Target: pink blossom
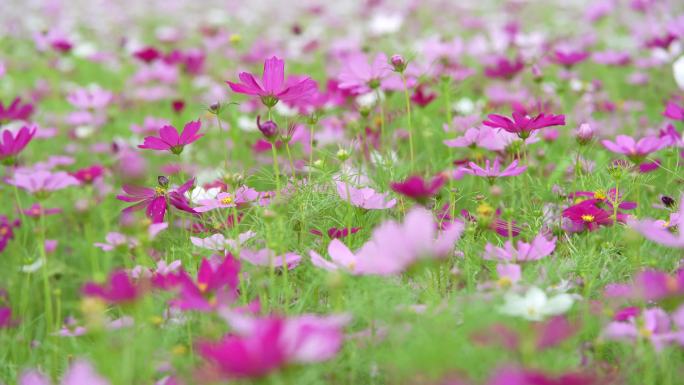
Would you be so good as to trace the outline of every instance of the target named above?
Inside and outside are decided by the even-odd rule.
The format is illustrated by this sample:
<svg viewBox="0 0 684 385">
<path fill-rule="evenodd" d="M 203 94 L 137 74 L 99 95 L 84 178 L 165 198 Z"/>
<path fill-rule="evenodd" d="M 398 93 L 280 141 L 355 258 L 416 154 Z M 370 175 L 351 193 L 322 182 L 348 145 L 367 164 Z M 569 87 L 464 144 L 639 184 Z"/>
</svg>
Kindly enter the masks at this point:
<svg viewBox="0 0 684 385">
<path fill-rule="evenodd" d="M 378 53 L 370 64 L 365 54 L 357 53 L 344 58 L 343 67 L 338 77 L 339 81 L 339 89 L 348 90 L 356 94 L 363 94 L 377 88 L 381 85 L 381 81 L 386 78 L 391 74 L 391 68 L 388 64 L 387 56 L 383 53 Z"/>
<path fill-rule="evenodd" d="M 13 164 L 17 155 L 25 148 L 35 135 L 37 128 L 33 127 L 24 126 L 14 135 L 11 130 L 6 129 L 2 131 L 2 136 L 0 139 L 0 161 L 4 164 Z"/>
<path fill-rule="evenodd" d="M 554 126 L 561 126 L 565 125 L 565 115 L 546 115 L 542 113 L 534 117 L 530 117 L 514 110 L 512 115 L 512 119 L 501 115 L 494 114 L 490 114 L 483 124 L 493 128 L 500 128 L 508 132 L 516 134 L 523 139 L 527 139 L 533 131 L 538 130 L 542 128 Z"/>
<path fill-rule="evenodd" d="M 67 173 L 62 171 L 57 172 L 53 172 L 42 170 L 31 171 L 27 170 L 24 172 L 17 172 L 11 177 L 7 179 L 7 183 L 14 185 L 36 195 L 42 196 L 47 195 L 51 192 L 66 188 L 66 187 L 75 186 L 80 184 L 78 180 Z"/>
<path fill-rule="evenodd" d="M 177 298 L 172 301 L 172 305 L 183 310 L 187 310 L 210 311 L 218 307 L 225 306 L 232 304 L 238 295 L 237 289 L 239 282 L 240 262 L 228 253 L 221 262 L 212 264 L 208 259 L 203 258 L 198 269 L 196 282 L 183 270 L 178 273 L 176 279 L 180 287 Z"/>
<path fill-rule="evenodd" d="M 247 231 L 239 235 L 237 241 L 232 239 L 228 239 L 222 234 L 215 234 L 205 238 L 190 237 L 191 242 L 196 246 L 202 248 L 219 251 L 226 250 L 236 250 L 241 245 L 256 235 L 256 233 L 252 231 Z"/>
<path fill-rule="evenodd" d="M 141 294 L 141 289 L 133 283 L 127 273 L 123 270 L 116 270 L 109 275 L 109 283 L 104 285 L 100 285 L 93 282 L 88 282 L 82 286 L 82 292 L 85 296 L 92 297 L 97 297 L 111 303 L 120 303 L 131 302 L 137 299 Z"/>
<path fill-rule="evenodd" d="M 198 119 L 197 121 L 191 121 L 185 125 L 180 135 L 175 127 L 167 125 L 159 129 L 159 137 L 149 136 L 144 139 L 144 143 L 138 146 L 139 148 L 166 151 L 170 151 L 174 154 L 179 155 L 183 150 L 185 146 L 194 142 L 205 135 L 203 134 L 197 134 L 201 127 L 201 123 Z"/>
<path fill-rule="evenodd" d="M 412 176 L 401 182 L 392 182 L 390 186 L 394 192 L 419 201 L 423 201 L 437 194 L 443 186 L 447 179 L 444 175 L 440 174 L 430 180 L 426 180 L 421 177 L 416 175 Z"/>
<path fill-rule="evenodd" d="M 130 249 L 136 247 L 138 243 L 136 239 L 130 238 L 123 234 L 116 232 L 110 232 L 105 236 L 106 242 L 104 243 L 94 243 L 94 247 L 95 246 L 105 251 L 111 251 L 120 246 L 125 246 Z"/>
<path fill-rule="evenodd" d="M 522 174 L 527 168 L 527 166 L 518 166 L 518 159 L 515 160 L 509 165 L 505 169 L 501 170 L 501 164 L 498 157 L 494 161 L 493 165 L 490 166 L 490 161 L 485 159 L 485 167 L 483 168 L 472 162 L 468 163 L 469 168 L 462 168 L 463 172 L 473 175 L 488 178 L 491 184 L 496 178 L 515 176 Z"/>
<path fill-rule="evenodd" d="M 284 61 L 275 56 L 265 60 L 261 84 L 252 74 L 245 72 L 239 73 L 240 83 L 227 82 L 233 92 L 260 97 L 263 104 L 270 108 L 274 106 L 279 101 L 290 102 L 310 98 L 316 89 L 316 85 L 314 81 L 307 77 L 300 80 L 286 82 L 284 76 Z"/>
<path fill-rule="evenodd" d="M 127 195 L 121 194 L 116 197 L 119 200 L 135 204 L 124 209 L 123 212 L 128 213 L 146 207 L 146 215 L 155 223 L 159 223 L 163 222 L 169 203 L 174 207 L 182 211 L 194 214 L 196 213 L 188 204 L 187 198 L 184 195 L 194 183 L 194 179 L 190 179 L 186 183 L 174 190 L 168 191 L 168 179 L 165 184 L 161 184 L 155 188 L 140 187 L 127 185 L 123 185 L 123 190 Z"/>
<path fill-rule="evenodd" d="M 677 329 L 673 329 L 672 321 L 669 315 L 661 308 L 651 308 L 643 311 L 639 323 L 636 316 L 631 317 L 625 321 L 614 321 L 610 323 L 603 329 L 602 334 L 603 337 L 610 340 L 622 340 L 635 341 L 641 338 L 645 339 L 651 342 L 656 350 L 660 351 L 667 345 L 672 342 L 679 342 L 680 344 L 684 342 L 684 325 L 681 324 L 677 325 Z"/>
<path fill-rule="evenodd" d="M 499 260 L 505 262 L 516 262 L 535 261 L 543 258 L 549 255 L 555 250 L 556 242 L 556 238 L 548 239 L 543 235 L 539 234 L 529 243 L 518 240 L 515 248 L 510 240 L 506 241 L 503 248 L 497 247 L 489 243 L 486 244 L 484 258 L 487 259 Z"/>
<path fill-rule="evenodd" d="M 109 385 L 110 382 L 98 374 L 93 366 L 87 361 L 83 359 L 76 359 L 70 366 L 62 378 L 61 385 Z M 22 373 L 19 379 L 19 385 L 50 385 L 51 383 L 50 378 L 35 370 L 30 370 Z"/>
<path fill-rule="evenodd" d="M 16 97 L 7 107 L 0 101 L 0 123 L 13 121 L 18 120 L 26 121 L 30 118 L 33 113 L 34 109 L 33 105 L 29 103 L 23 103 L 20 98 Z"/>
<path fill-rule="evenodd" d="M 661 138 L 654 136 L 643 137 L 637 141 L 632 137 L 625 135 L 619 135 L 615 138 L 615 142 L 608 140 L 603 140 L 602 143 L 606 149 L 612 152 L 625 155 L 636 163 L 640 163 L 642 159 L 650 154 L 666 147 L 670 144 L 667 138 Z"/>
<path fill-rule="evenodd" d="M 301 256 L 295 253 L 289 252 L 282 255 L 277 255 L 272 249 L 264 248 L 259 250 L 247 249 L 242 249 L 240 252 L 240 258 L 245 260 L 250 263 L 257 266 L 269 266 L 278 267 L 287 266 L 288 270 L 295 268 L 300 262 Z"/>
<path fill-rule="evenodd" d="M 501 151 L 505 149 L 506 145 L 496 134 L 496 133 L 491 127 L 483 126 L 485 127 L 474 128 L 470 128 L 465 132 L 463 136 L 453 139 L 443 141 L 449 147 L 462 148 L 469 147 L 478 147 L 493 151 Z"/>
<path fill-rule="evenodd" d="M 388 209 L 394 207 L 396 203 L 396 199 L 388 200 L 389 194 L 378 193 L 377 191 L 369 187 L 366 187 L 358 189 L 353 187 L 348 183 L 337 181 L 336 184 L 337 188 L 337 192 L 340 198 L 348 202 L 354 206 L 369 210 L 377 210 Z"/>
</svg>

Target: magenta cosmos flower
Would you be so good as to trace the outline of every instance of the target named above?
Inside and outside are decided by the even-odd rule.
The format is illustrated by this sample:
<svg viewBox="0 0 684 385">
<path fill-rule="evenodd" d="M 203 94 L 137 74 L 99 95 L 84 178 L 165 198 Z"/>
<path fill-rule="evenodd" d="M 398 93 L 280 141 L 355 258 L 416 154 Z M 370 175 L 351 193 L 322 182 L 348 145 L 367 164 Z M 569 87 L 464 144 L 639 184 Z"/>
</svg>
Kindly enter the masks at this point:
<svg viewBox="0 0 684 385">
<path fill-rule="evenodd" d="M 8 218 L 4 215 L 0 215 L 0 252 L 2 252 L 6 247 L 9 241 L 14 238 L 14 234 L 13 229 L 19 227 L 21 223 L 19 220 L 17 220 L 10 222 Z"/>
<path fill-rule="evenodd" d="M 166 125 L 159 129 L 159 137 L 151 136 L 144 138 L 144 144 L 137 146 L 142 149 L 148 149 L 164 151 L 169 151 L 177 155 L 181 154 L 185 146 L 201 138 L 204 134 L 197 134 L 201 127 L 201 123 L 198 119 L 197 121 L 191 121 L 185 125 L 180 135 L 175 127 L 168 125 Z"/>
<path fill-rule="evenodd" d="M 223 261 L 217 264 L 212 264 L 208 259 L 202 259 L 197 275 L 196 283 L 184 270 L 179 273 L 180 291 L 177 299 L 173 300 L 172 304 L 180 309 L 185 310 L 211 311 L 221 306 L 230 305 L 237 298 L 238 294 L 237 290 L 239 281 L 240 262 L 230 254 L 227 254 Z"/>
<path fill-rule="evenodd" d="M 79 185 L 79 181 L 68 173 L 61 171 L 55 173 L 43 170 L 38 170 L 29 172 L 18 172 L 12 177 L 7 179 L 7 183 L 14 185 L 40 197 L 45 197 L 54 191 L 66 188 L 72 186 Z"/>
<path fill-rule="evenodd" d="M 521 175 L 527 168 L 527 166 L 518 166 L 518 159 L 515 160 L 509 165 L 505 169 L 501 170 L 501 164 L 498 157 L 494 159 L 494 164 L 490 166 L 490 162 L 487 158 L 484 169 L 473 162 L 469 162 L 468 168 L 462 168 L 463 172 L 473 175 L 488 178 L 489 182 L 492 183 L 499 177 L 507 177 Z"/>
<path fill-rule="evenodd" d="M 10 165 L 14 164 L 16 156 L 25 148 L 35 135 L 37 128 L 24 126 L 15 135 L 9 130 L 3 130 L 0 140 L 0 160 L 3 164 Z"/>
<path fill-rule="evenodd" d="M 555 50 L 552 57 L 552 61 L 567 68 L 569 68 L 584 61 L 589 57 L 589 53 L 584 51 L 578 51 L 564 50 L 558 49 L 560 50 Z"/>
<path fill-rule="evenodd" d="M 15 98 L 9 106 L 5 107 L 0 101 L 0 123 L 5 122 L 16 120 L 28 120 L 32 114 L 34 109 L 33 105 L 29 103 L 25 104 L 21 102 L 20 98 Z"/>
<path fill-rule="evenodd" d="M 505 243 L 503 248 L 497 247 L 489 243 L 486 243 L 484 259 L 491 259 L 506 262 L 518 262 L 533 261 L 541 259 L 549 255 L 555 250 L 556 242 L 556 238 L 548 239 L 542 234 L 538 234 L 530 244 L 522 241 L 517 241 L 517 247 L 514 247 L 513 243 L 509 240 Z"/>
<path fill-rule="evenodd" d="M 110 274 L 109 283 L 102 285 L 92 282 L 88 282 L 82 286 L 82 292 L 85 296 L 92 297 L 96 297 L 111 303 L 122 303 L 131 302 L 137 299 L 141 293 L 141 289 L 137 286 L 136 286 L 128 275 L 125 270 L 116 270 Z"/>
<path fill-rule="evenodd" d="M 561 126 L 565 125 L 565 115 L 559 115 L 547 114 L 542 113 L 533 118 L 522 114 L 518 112 L 513 112 L 512 119 L 498 114 L 490 114 L 483 124 L 493 128 L 500 128 L 508 132 L 516 134 L 522 139 L 527 139 L 533 131 L 538 130 L 542 128 L 554 126 Z"/>
<path fill-rule="evenodd" d="M 124 185 L 123 190 L 127 195 L 120 194 L 115 198 L 127 202 L 136 203 L 124 209 L 124 213 L 146 208 L 146 215 L 151 219 L 153 223 L 162 223 L 169 203 L 179 210 L 194 214 L 196 213 L 189 205 L 188 199 L 183 195 L 191 188 L 194 183 L 194 178 L 189 180 L 177 189 L 168 191 L 168 180 L 164 177 L 159 177 L 160 182 L 158 187 L 152 188 Z"/>
<path fill-rule="evenodd" d="M 632 137 L 624 135 L 619 135 L 615 138 L 615 142 L 608 140 L 603 140 L 602 143 L 604 147 L 610 151 L 618 154 L 622 154 L 626 156 L 635 163 L 640 163 L 644 158 L 650 154 L 668 146 L 670 142 L 668 138 L 662 138 L 654 136 L 649 136 L 642 138 L 637 141 Z"/>
<path fill-rule="evenodd" d="M 597 207 L 595 201 L 591 200 L 587 200 L 578 204 L 574 205 L 563 210 L 562 214 L 563 218 L 566 218 L 569 222 L 566 227 L 567 230 L 573 232 L 580 232 L 586 230 L 592 231 L 597 229 L 601 226 L 613 225 L 612 213 Z"/>
<path fill-rule="evenodd" d="M 419 201 L 424 201 L 433 196 L 436 195 L 443 186 L 446 181 L 446 176 L 440 174 L 429 181 L 424 180 L 421 176 L 412 176 L 401 182 L 394 182 L 390 184 L 391 189 L 397 193 Z"/>
<path fill-rule="evenodd" d="M 684 121 L 684 107 L 677 104 L 673 101 L 668 101 L 665 110 L 662 114 L 666 117 L 675 120 L 680 120 Z"/>
<path fill-rule="evenodd" d="M 235 332 L 216 342 L 200 342 L 197 347 L 200 354 L 227 379 L 254 378 L 262 377 L 288 364 L 296 364 L 322 362 L 335 356 L 341 347 L 344 340 L 342 328 L 350 320 L 344 316 L 328 316 L 304 315 L 292 318 L 283 318 L 275 316 L 260 318 L 253 318 L 231 312 L 226 317 Z"/>
<path fill-rule="evenodd" d="M 496 78 L 511 79 L 517 74 L 524 69 L 524 63 L 521 57 L 517 57 L 513 60 L 509 60 L 508 58 L 502 56 L 495 59 L 492 64 L 485 67 L 484 72 L 485 75 L 490 78 Z"/>
<path fill-rule="evenodd" d="M 227 82 L 233 92 L 260 97 L 263 104 L 269 108 L 273 107 L 281 100 L 285 102 L 292 102 L 307 99 L 315 93 L 316 89 L 316 83 L 308 77 L 290 82 L 286 82 L 284 76 L 284 61 L 275 56 L 265 60 L 261 84 L 251 73 L 243 72 L 239 74 L 240 83 Z"/>
</svg>

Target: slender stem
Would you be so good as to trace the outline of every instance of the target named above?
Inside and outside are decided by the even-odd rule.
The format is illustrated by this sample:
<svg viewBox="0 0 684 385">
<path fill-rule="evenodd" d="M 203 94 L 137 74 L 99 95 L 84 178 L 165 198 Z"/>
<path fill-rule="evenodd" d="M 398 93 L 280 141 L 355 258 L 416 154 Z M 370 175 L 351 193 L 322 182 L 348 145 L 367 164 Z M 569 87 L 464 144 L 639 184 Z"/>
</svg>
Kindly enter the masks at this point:
<svg viewBox="0 0 684 385">
<path fill-rule="evenodd" d="M 308 173 L 308 178 L 310 184 L 313 165 L 313 156 L 314 148 L 313 150 L 314 134 L 314 125 L 310 123 L 310 152 L 309 156 Z"/>
<path fill-rule="evenodd" d="M 376 95 L 377 103 L 379 104 L 380 112 L 380 123 L 381 127 L 380 138 L 380 143 L 382 144 L 385 137 L 385 122 L 384 107 L 381 99 L 381 95 L 378 87 L 376 90 Z"/>
<path fill-rule="evenodd" d="M 280 174 L 279 167 L 276 150 L 276 146 L 275 142 L 272 142 L 271 145 L 273 161 L 273 166 L 275 179 L 276 189 L 276 195 L 279 199 L 280 191 Z"/>
<path fill-rule="evenodd" d="M 289 141 L 285 143 L 286 149 L 286 151 L 290 165 L 293 182 L 296 180 L 295 169 L 295 168 L 289 145 Z"/>
<path fill-rule="evenodd" d="M 413 132 L 410 99 L 406 79 L 406 78 L 402 71 L 401 76 L 404 88 L 404 92 L 406 107 L 407 116 L 409 133 L 409 140 L 410 154 L 411 168 L 413 171 L 414 165 L 414 155 Z"/>
<path fill-rule="evenodd" d="M 50 285 L 48 273 L 48 263 L 45 248 L 45 223 L 43 210 L 40 211 L 40 229 L 39 233 L 40 235 L 38 247 L 42 264 L 41 268 L 43 281 L 45 302 L 45 311 L 46 333 L 46 339 L 52 329 L 53 315 L 52 301 Z"/>
</svg>

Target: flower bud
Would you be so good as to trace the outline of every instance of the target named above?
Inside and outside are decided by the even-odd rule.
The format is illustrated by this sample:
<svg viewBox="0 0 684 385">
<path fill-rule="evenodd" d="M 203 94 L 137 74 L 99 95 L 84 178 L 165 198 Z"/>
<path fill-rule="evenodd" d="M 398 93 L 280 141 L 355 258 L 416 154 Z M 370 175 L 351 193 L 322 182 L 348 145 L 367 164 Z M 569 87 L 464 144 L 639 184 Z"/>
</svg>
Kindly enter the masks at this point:
<svg viewBox="0 0 684 385">
<path fill-rule="evenodd" d="M 270 140 L 274 139 L 278 134 L 278 125 L 274 121 L 270 120 L 266 121 L 262 124 L 260 120 L 260 116 L 257 116 L 257 127 L 266 138 Z"/>
<path fill-rule="evenodd" d="M 391 57 L 390 61 L 392 65 L 395 72 L 403 73 L 407 66 L 407 63 L 404 58 L 400 55 L 396 54 Z"/>
<path fill-rule="evenodd" d="M 162 187 L 168 187 L 169 183 L 169 179 L 165 176 L 158 176 L 158 184 Z"/>
<path fill-rule="evenodd" d="M 595 134 L 595 130 L 587 123 L 582 123 L 579 127 L 575 132 L 576 136 L 576 139 L 580 145 L 585 145 L 593 140 Z"/>
</svg>

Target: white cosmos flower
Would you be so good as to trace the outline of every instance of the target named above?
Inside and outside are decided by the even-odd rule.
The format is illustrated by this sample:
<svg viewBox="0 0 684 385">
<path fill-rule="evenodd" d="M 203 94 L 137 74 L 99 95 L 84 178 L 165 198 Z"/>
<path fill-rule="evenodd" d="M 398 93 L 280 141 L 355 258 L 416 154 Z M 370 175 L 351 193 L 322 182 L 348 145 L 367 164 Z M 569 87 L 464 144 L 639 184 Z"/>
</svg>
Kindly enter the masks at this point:
<svg viewBox="0 0 684 385">
<path fill-rule="evenodd" d="M 222 190 L 218 187 L 206 189 L 200 186 L 196 186 L 192 191 L 188 191 L 184 194 L 191 202 L 196 204 L 202 200 L 207 200 L 214 199 Z"/>
<path fill-rule="evenodd" d="M 566 312 L 572 307 L 574 300 L 573 296 L 569 294 L 563 293 L 550 297 L 541 289 L 537 287 L 532 287 L 523 295 L 511 292 L 507 293 L 504 297 L 505 303 L 499 309 L 502 313 L 513 316 L 521 317 L 533 321 L 538 321 L 542 320 L 548 316 L 558 315 Z"/>
<path fill-rule="evenodd" d="M 684 55 L 681 55 L 673 64 L 673 73 L 675 81 L 680 89 L 680 90 L 684 90 Z"/>
</svg>

